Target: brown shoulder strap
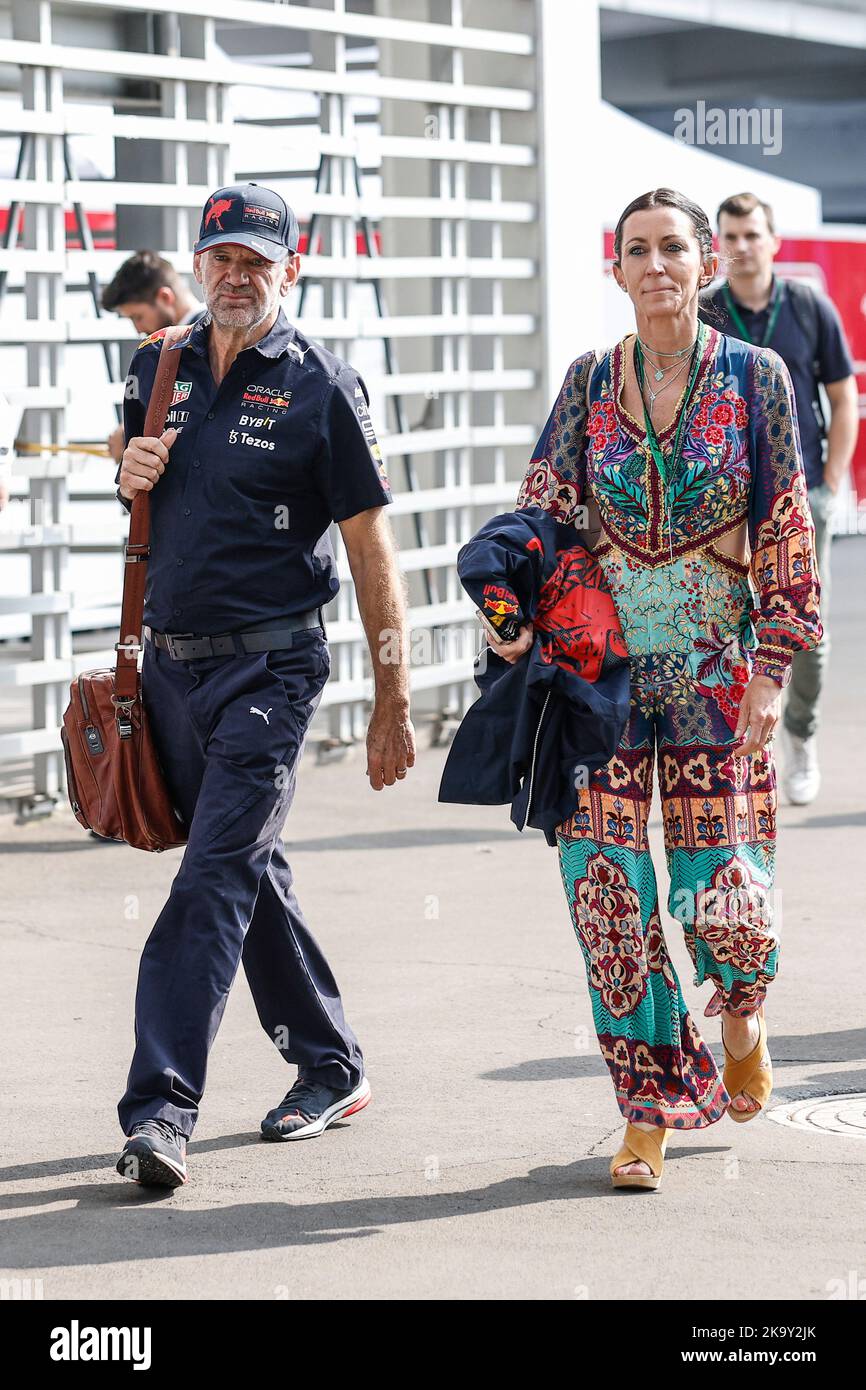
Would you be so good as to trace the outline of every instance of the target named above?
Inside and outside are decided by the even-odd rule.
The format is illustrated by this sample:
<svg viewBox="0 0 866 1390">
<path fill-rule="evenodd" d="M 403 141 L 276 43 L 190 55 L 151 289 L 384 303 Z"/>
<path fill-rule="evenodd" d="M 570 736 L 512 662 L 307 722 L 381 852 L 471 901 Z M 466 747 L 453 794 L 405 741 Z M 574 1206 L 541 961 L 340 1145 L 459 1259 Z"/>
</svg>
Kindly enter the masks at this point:
<svg viewBox="0 0 866 1390">
<path fill-rule="evenodd" d="M 605 355 L 607 350 L 602 347 L 595 347 L 592 349 L 593 357 L 593 363 L 591 368 L 587 375 L 585 402 L 588 417 L 591 406 L 590 394 L 593 375 Z M 584 496 L 584 500 L 587 505 L 589 500 L 594 500 L 591 487 L 587 484 Z"/>
<path fill-rule="evenodd" d="M 587 411 L 590 407 L 590 392 L 593 374 L 603 359 L 606 354 L 607 349 L 603 347 L 594 347 L 592 350 L 594 359 L 593 364 L 587 377 L 586 394 L 586 401 Z"/>
<path fill-rule="evenodd" d="M 120 699 L 134 699 L 137 689 L 137 656 L 141 638 L 150 526 L 150 492 L 143 489 L 136 492 L 130 514 L 129 540 L 125 548 L 125 561 L 120 633 L 120 639 L 116 646 L 115 695 Z M 148 404 L 143 432 L 145 438 L 158 438 L 163 432 L 182 351 L 169 350 L 192 331 L 192 325 L 180 325 L 167 329 L 162 341 L 155 379 Z"/>
</svg>

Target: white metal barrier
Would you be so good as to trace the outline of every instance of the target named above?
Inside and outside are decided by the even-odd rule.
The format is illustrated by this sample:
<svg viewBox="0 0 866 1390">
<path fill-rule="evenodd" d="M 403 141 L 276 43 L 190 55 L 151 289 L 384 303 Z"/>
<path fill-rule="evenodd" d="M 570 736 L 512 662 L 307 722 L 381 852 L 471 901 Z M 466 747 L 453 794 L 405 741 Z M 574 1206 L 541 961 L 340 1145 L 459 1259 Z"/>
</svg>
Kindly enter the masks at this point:
<svg viewBox="0 0 866 1390">
<path fill-rule="evenodd" d="M 106 282 L 129 251 L 67 249 L 63 214 L 66 207 L 161 214 L 161 253 L 187 273 L 201 206 L 213 188 L 240 176 L 273 183 L 285 192 L 303 224 L 314 216 L 324 231 L 322 252 L 304 260 L 318 287 L 301 326 L 364 371 L 373 399 L 373 416 L 396 496 L 390 509 L 409 590 L 413 642 L 412 689 L 421 708 L 459 712 L 477 692 L 471 680 L 476 627 L 453 565 L 460 545 L 488 514 L 510 508 L 538 428 L 540 343 L 537 256 L 534 7 L 523 0 L 378 0 L 372 13 L 240 0 L 11 0 L 12 37 L 0 40 L 0 65 L 18 65 L 22 75 L 22 109 L 0 105 L 0 133 L 32 136 L 22 178 L 0 180 L 0 199 L 26 207 L 21 247 L 0 254 L 10 282 L 0 326 L 0 351 L 27 365 L 9 391 L 23 406 L 22 438 L 53 447 L 86 437 L 69 426 L 86 354 L 103 343 L 121 344 L 134 336 L 126 320 L 82 315 L 78 294 L 89 273 Z M 68 458 L 47 451 L 14 459 L 11 507 L 32 509 L 0 532 L 0 558 L 28 556 L 29 592 L 0 598 L 0 615 L 24 614 L 33 624 L 29 660 L 0 655 L 0 696 L 32 692 L 31 726 L 0 730 L 0 797 L 5 770 L 30 759 L 34 793 L 56 796 L 64 776 L 58 729 L 70 682 L 80 670 L 112 662 L 113 650 L 72 652 L 70 559 L 84 552 L 118 553 L 127 524 L 122 513 L 98 526 L 80 519 Z M 326 614 L 334 664 L 319 716 L 344 739 L 362 736 L 371 688 L 356 600 L 338 530 L 334 530 L 342 591 Z M 99 135 L 120 143 L 160 141 L 161 170 L 155 179 L 145 166 L 117 170 L 111 180 L 68 177 L 63 158 L 65 139 Z M 87 376 L 95 416 L 107 422 L 123 386 Z M 152 53 L 126 45 L 125 25 L 144 15 L 159 16 Z M 381 255 L 359 254 L 357 233 L 360 218 L 382 235 Z M 115 586 L 99 605 L 100 620 L 119 621 L 120 563 Z M 270 36 L 265 60 L 236 50 L 258 28 Z M 389 304 L 381 315 L 364 302 L 364 287 L 375 280 L 385 287 Z M 86 18 L 88 43 L 76 44 L 69 12 Z M 332 156 L 327 185 L 313 185 L 321 155 Z M 387 339 L 398 361 L 387 376 L 380 358 Z M 502 137 L 518 113 L 526 142 Z M 403 429 L 393 427 L 398 403 L 411 403 Z M 103 498 L 113 497 L 113 467 L 107 459 Z M 300 61 L 279 62 L 283 40 Z M 412 491 L 400 483 L 400 460 L 412 477 Z M 153 95 L 131 97 L 143 80 Z M 474 16 L 499 27 L 463 23 Z"/>
</svg>

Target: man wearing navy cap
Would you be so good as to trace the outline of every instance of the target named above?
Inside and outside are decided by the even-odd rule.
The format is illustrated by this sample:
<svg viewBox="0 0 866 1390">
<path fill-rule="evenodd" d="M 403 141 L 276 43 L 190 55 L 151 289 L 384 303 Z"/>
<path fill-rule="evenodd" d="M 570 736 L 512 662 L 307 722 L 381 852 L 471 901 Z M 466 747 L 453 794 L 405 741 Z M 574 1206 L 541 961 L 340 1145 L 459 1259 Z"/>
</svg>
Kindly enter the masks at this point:
<svg viewBox="0 0 866 1390">
<path fill-rule="evenodd" d="M 124 400 L 125 449 L 117 477 L 119 497 L 129 508 L 137 490 L 151 490 L 151 535 L 144 614 L 143 698 L 166 777 L 190 831 L 182 863 L 142 954 L 136 998 L 134 1056 L 118 1113 L 127 1141 L 117 1171 L 142 1183 L 175 1186 L 186 1180 L 185 1152 L 204 1089 L 207 1060 L 238 965 L 242 960 L 262 1026 L 287 1061 L 298 1065 L 297 1081 L 260 1125 L 265 1139 L 309 1138 L 368 1104 L 370 1093 L 359 1043 L 346 1021 L 337 984 L 301 913 L 281 839 L 305 735 L 331 669 L 322 611 L 340 588 L 327 527 L 336 521 L 344 540 L 371 655 L 376 694 L 367 737 L 367 774 L 374 790 L 395 784 L 414 763 L 414 733 L 409 716 L 405 595 L 385 506 L 392 499 L 370 418 L 366 386 L 347 363 L 303 337 L 279 306 L 300 275 L 297 219 L 278 193 L 253 183 L 216 190 L 205 204 L 193 263 L 209 311 L 172 350 L 182 354 L 166 426 L 160 439 L 141 437 L 164 330 L 145 340 L 133 357 Z M 395 663 L 390 635 L 397 633 L 403 660 Z"/>
</svg>

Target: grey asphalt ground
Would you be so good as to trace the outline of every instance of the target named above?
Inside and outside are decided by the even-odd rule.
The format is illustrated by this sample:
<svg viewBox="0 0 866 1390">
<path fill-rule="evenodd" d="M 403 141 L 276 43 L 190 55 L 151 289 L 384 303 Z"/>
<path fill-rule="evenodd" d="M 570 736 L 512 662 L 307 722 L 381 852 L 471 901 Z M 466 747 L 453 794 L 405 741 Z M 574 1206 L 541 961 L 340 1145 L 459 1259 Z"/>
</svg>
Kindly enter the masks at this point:
<svg viewBox="0 0 866 1390">
<path fill-rule="evenodd" d="M 17 826 L 9 815 L 0 822 L 3 926 L 0 1276 L 40 1279 L 43 1298 L 204 1299 L 824 1299 L 866 1277 L 866 1139 L 782 1127 L 766 1118 L 673 1135 L 659 1193 L 619 1193 L 609 1187 L 608 1164 L 624 1129 L 594 1035 L 582 966 L 552 850 L 539 833 L 517 834 L 505 809 L 445 806 L 435 800 L 445 751 L 422 744 L 406 783 L 376 794 L 367 784 L 363 749 L 342 763 L 319 767 L 306 756 L 285 835 L 304 912 L 328 951 L 366 1055 L 374 1097 L 367 1110 L 314 1141 L 277 1145 L 258 1140 L 259 1118 L 282 1097 L 292 1075 L 261 1031 L 241 973 L 212 1053 L 203 1111 L 190 1148 L 188 1186 L 163 1197 L 124 1182 L 112 1170 L 121 1140 L 115 1112 L 132 1049 L 132 1005 L 139 951 L 168 891 L 182 851 L 153 856 L 91 840 L 65 809 L 46 821 Z M 781 810 L 778 881 L 783 895 L 783 963 L 767 1007 L 776 1082 L 773 1104 L 829 1093 L 866 1093 L 864 1002 L 864 697 L 866 537 L 834 545 L 834 654 L 821 741 L 824 787 L 813 807 Z M 694 988 L 681 933 L 667 918 L 665 928 L 688 1003 L 721 1064 L 718 1020 L 702 1018 L 711 987 Z M 666 893 L 657 796 L 652 831 L 660 882 Z"/>
</svg>

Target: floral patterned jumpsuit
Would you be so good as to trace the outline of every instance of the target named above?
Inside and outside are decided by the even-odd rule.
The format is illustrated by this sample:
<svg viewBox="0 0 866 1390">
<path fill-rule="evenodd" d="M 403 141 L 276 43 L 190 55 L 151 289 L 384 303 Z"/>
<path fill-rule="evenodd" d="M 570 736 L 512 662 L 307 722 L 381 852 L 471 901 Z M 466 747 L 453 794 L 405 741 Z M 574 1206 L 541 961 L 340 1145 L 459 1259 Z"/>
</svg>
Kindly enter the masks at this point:
<svg viewBox="0 0 866 1390">
<path fill-rule="evenodd" d="M 812 648 L 820 641 L 819 586 L 792 384 L 778 354 L 702 328 L 699 371 L 687 410 L 679 466 L 670 475 L 676 420 L 659 435 L 669 477 L 661 481 L 642 427 L 620 403 L 630 335 L 600 359 L 586 353 L 571 365 L 519 491 L 518 508 L 535 504 L 574 524 L 590 490 L 598 505 L 602 531 L 595 551 L 619 612 L 629 654 L 632 693 L 629 723 L 614 759 L 588 779 L 575 814 L 556 829 L 563 884 L 587 971 L 595 1026 L 624 1118 L 684 1129 L 711 1125 L 725 1113 L 731 1099 L 685 1003 L 664 939 L 646 829 L 657 757 L 672 916 L 681 922 L 697 985 L 710 978 L 723 1005 L 741 1017 L 757 1011 L 778 968 L 778 927 L 772 904 L 776 825 L 776 781 L 772 750 L 733 758 L 740 699 L 752 673 L 781 680 L 795 650 Z M 746 526 L 751 562 L 731 557 L 718 542 Z"/>
</svg>

